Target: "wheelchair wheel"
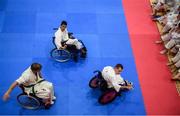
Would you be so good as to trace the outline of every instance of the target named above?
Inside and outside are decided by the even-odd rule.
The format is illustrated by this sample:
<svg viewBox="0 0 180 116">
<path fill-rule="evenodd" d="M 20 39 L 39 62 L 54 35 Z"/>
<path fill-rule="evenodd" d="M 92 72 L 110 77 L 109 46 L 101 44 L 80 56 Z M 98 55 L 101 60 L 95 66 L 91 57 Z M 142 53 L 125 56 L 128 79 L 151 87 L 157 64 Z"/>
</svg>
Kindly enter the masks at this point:
<svg viewBox="0 0 180 116">
<path fill-rule="evenodd" d="M 51 57 L 56 61 L 60 62 L 64 62 L 68 61 L 71 57 L 71 53 L 69 51 L 65 50 L 59 50 L 55 48 L 51 51 Z"/>
<path fill-rule="evenodd" d="M 24 108 L 29 109 L 38 109 L 39 108 L 41 104 L 39 100 L 38 99 L 38 98 L 31 96 L 26 95 L 28 94 L 23 93 L 21 95 L 20 93 L 17 97 L 17 100 L 20 105 Z"/>
<path fill-rule="evenodd" d="M 98 100 L 99 103 L 104 105 L 110 103 L 114 100 L 115 100 L 115 99 L 118 95 L 116 91 L 113 89 L 111 89 L 107 91 L 100 96 Z"/>
<path fill-rule="evenodd" d="M 95 76 L 95 77 L 92 78 L 89 83 L 89 87 L 92 88 L 97 88 L 99 83 L 99 78 Z"/>
</svg>

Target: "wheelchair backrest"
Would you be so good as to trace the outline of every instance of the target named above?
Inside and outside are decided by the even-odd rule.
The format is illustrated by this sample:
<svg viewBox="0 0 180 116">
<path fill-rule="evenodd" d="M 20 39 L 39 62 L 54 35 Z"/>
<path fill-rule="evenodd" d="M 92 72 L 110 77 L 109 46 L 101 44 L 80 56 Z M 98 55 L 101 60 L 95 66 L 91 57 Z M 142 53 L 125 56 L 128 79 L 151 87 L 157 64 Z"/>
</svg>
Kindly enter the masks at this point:
<svg viewBox="0 0 180 116">
<path fill-rule="evenodd" d="M 78 40 L 81 44 L 85 47 L 84 42 L 83 44 L 82 40 Z"/>
<path fill-rule="evenodd" d="M 102 79 L 100 83 L 100 89 L 103 91 L 107 90 L 108 86 L 107 82 L 105 81 L 107 80 Z"/>
<path fill-rule="evenodd" d="M 106 81 L 103 77 L 101 71 L 98 70 L 93 72 L 98 74 L 96 75 L 99 79 L 100 83 L 99 87 L 100 85 L 100 88 L 102 91 L 107 90 L 108 86 L 107 82 Z"/>
<path fill-rule="evenodd" d="M 55 37 L 52 37 L 52 42 L 55 47 L 56 47 L 55 42 Z M 53 30 L 58 30 L 58 28 L 53 28 Z"/>
<path fill-rule="evenodd" d="M 102 75 L 101 71 L 97 70 L 96 70 L 92 73 L 98 73 L 95 75 L 99 78 L 103 78 Z"/>
<path fill-rule="evenodd" d="M 21 92 L 25 93 L 25 90 L 23 85 L 21 84 L 20 83 L 19 88 L 23 91 Z"/>
<path fill-rule="evenodd" d="M 55 42 L 55 37 L 52 37 L 52 42 L 55 47 L 56 47 Z"/>
</svg>

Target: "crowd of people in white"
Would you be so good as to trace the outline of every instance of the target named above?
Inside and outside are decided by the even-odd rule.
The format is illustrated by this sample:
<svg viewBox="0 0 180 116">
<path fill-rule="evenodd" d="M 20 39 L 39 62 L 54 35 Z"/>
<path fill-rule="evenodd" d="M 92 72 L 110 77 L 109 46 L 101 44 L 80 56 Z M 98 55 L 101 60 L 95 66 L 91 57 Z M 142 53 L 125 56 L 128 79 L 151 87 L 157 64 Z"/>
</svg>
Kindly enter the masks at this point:
<svg viewBox="0 0 180 116">
<path fill-rule="evenodd" d="M 162 26 L 162 30 L 160 30 L 161 39 L 155 42 L 158 44 L 163 44 L 164 46 L 164 48 L 161 52 L 160 50 L 160 54 L 167 54 L 169 58 L 169 63 L 168 61 L 167 66 L 169 66 L 173 74 L 176 74 L 171 78 L 174 80 L 180 80 L 180 0 L 155 0 L 157 1 L 152 4 L 152 9 L 153 11 L 152 16 L 152 20 L 157 22 Z"/>
</svg>

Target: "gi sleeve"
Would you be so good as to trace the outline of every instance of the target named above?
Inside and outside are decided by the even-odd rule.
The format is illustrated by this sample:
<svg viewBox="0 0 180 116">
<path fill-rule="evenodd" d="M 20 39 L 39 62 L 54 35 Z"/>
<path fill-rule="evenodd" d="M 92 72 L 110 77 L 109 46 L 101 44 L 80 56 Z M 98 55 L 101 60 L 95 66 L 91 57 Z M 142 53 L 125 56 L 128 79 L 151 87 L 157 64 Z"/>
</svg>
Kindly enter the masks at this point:
<svg viewBox="0 0 180 116">
<path fill-rule="evenodd" d="M 55 44 L 58 50 L 59 49 L 60 49 L 61 46 L 62 48 L 62 43 L 61 45 L 62 40 L 61 36 L 61 32 L 58 30 L 55 34 Z"/>
<path fill-rule="evenodd" d="M 22 75 L 15 81 L 19 84 L 23 84 L 27 82 L 28 82 L 28 77 L 26 75 Z"/>
<path fill-rule="evenodd" d="M 122 85 L 119 85 L 116 79 L 116 78 L 115 74 L 110 74 L 109 77 L 110 75 L 109 81 L 113 86 L 117 93 L 118 91 L 119 93 L 121 86 Z"/>
<path fill-rule="evenodd" d="M 102 72 L 103 77 L 107 79 L 104 79 L 109 82 L 107 83 L 111 83 L 111 84 L 118 93 L 121 87 L 121 85 L 119 85 L 117 80 L 116 79 L 116 75 L 113 68 L 111 67 L 105 67 Z"/>
</svg>

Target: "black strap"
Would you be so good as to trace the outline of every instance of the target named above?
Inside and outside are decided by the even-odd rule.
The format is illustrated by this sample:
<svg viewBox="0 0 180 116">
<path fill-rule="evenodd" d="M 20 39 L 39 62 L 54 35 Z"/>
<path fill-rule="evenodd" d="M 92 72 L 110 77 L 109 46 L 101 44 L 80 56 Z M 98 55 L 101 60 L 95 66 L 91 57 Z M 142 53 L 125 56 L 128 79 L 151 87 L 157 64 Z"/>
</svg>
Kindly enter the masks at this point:
<svg viewBox="0 0 180 116">
<path fill-rule="evenodd" d="M 127 86 L 128 84 L 129 83 L 125 80 L 124 79 L 124 84 L 118 84 L 121 86 Z"/>
<path fill-rule="evenodd" d="M 44 79 L 39 81 L 35 84 L 29 85 L 27 86 L 23 85 L 23 87 L 28 88 L 35 86 L 35 85 L 44 81 L 46 80 Z"/>
<path fill-rule="evenodd" d="M 41 80 L 38 82 L 33 86 L 32 87 L 32 92 L 36 97 L 35 93 L 36 94 L 35 90 L 34 89 L 35 85 L 44 81 L 46 80 L 44 79 L 42 80 Z"/>
<path fill-rule="evenodd" d="M 62 46 L 66 45 L 66 42 L 69 40 L 61 42 Z"/>
<path fill-rule="evenodd" d="M 129 83 L 125 80 L 124 79 L 125 85 L 126 87 L 128 84 Z"/>
</svg>

